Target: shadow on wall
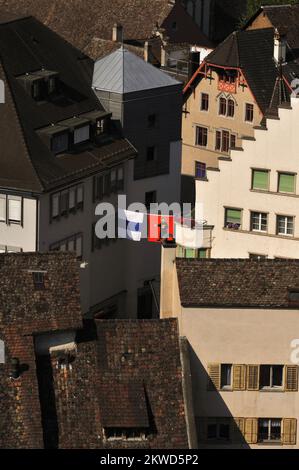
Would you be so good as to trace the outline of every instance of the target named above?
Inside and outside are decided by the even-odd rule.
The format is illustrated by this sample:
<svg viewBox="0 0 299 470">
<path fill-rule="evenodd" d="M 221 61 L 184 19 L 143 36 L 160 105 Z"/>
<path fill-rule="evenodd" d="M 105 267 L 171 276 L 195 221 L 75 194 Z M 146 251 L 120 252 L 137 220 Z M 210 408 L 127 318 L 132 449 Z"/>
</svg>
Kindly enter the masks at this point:
<svg viewBox="0 0 299 470">
<path fill-rule="evenodd" d="M 185 175 L 181 175 L 181 203 L 190 203 L 194 208 L 195 204 L 195 200 L 196 198 L 195 191 L 195 180 L 194 176 Z"/>
<path fill-rule="evenodd" d="M 189 343 L 189 348 L 194 408 L 196 409 L 196 403 L 203 398 L 197 390 L 202 390 L 202 394 L 208 394 L 209 406 L 213 407 L 214 413 L 214 417 L 206 416 L 203 410 L 203 416 L 196 416 L 195 410 L 195 418 L 198 441 L 198 447 L 203 449 L 214 448 L 251 449 L 250 448 L 231 413 L 218 391 L 214 388 L 208 391 L 210 380 L 209 376 L 200 360 Z"/>
</svg>

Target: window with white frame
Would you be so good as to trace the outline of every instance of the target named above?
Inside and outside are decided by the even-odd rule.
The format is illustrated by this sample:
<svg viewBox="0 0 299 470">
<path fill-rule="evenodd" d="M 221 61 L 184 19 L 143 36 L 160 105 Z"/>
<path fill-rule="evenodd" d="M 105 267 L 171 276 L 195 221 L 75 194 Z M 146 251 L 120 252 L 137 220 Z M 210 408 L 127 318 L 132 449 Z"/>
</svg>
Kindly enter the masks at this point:
<svg viewBox="0 0 299 470">
<path fill-rule="evenodd" d="M 283 387 L 283 376 L 284 366 L 282 365 L 261 365 L 260 368 L 260 389 L 282 389 Z"/>
<path fill-rule="evenodd" d="M 290 216 L 277 215 L 277 235 L 293 236 L 294 234 L 294 217 Z"/>
<path fill-rule="evenodd" d="M 83 210 L 84 200 L 84 188 L 82 183 L 77 185 L 66 189 L 52 195 L 51 196 L 51 220 L 56 219 L 62 216 L 68 216 L 69 213 L 73 213 L 79 210 Z"/>
<path fill-rule="evenodd" d="M 251 231 L 262 232 L 267 232 L 268 228 L 268 215 L 267 213 L 255 212 L 251 212 Z"/>
<path fill-rule="evenodd" d="M 270 419 L 266 418 L 262 418 L 258 420 L 258 441 L 261 442 L 274 442 L 281 441 L 282 439 L 282 419 L 278 418 L 272 418 Z"/>
<path fill-rule="evenodd" d="M 22 222 L 22 198 L 17 196 L 8 195 L 8 222 L 14 224 L 21 224 Z"/>
</svg>

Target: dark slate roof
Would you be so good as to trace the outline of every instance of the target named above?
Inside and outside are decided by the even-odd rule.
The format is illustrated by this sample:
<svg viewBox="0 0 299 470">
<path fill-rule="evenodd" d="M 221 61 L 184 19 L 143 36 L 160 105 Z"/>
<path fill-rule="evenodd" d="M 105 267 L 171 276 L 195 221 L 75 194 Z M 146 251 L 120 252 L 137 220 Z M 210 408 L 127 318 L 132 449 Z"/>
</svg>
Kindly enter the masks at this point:
<svg viewBox="0 0 299 470">
<path fill-rule="evenodd" d="M 290 308 L 288 291 L 294 289 L 299 291 L 299 260 L 268 260 L 262 261 L 239 259 L 232 259 L 188 260 L 178 259 L 176 262 L 181 303 L 185 307 L 211 307 L 278 308 Z"/>
<path fill-rule="evenodd" d="M 105 449 L 113 448 L 172 449 L 188 449 L 188 443 L 182 384 L 182 371 L 177 320 L 106 320 L 88 323 L 77 334 L 77 346 L 72 350 L 53 351 L 47 356 L 35 357 L 30 336 L 24 336 L 13 323 L 6 328 L 7 364 L 0 366 L 0 411 L 0 448 L 42 448 L 45 444 L 57 448 Z M 115 427 L 125 428 L 144 428 L 149 437 L 143 441 L 107 441 L 104 437 L 104 428 Z M 11 357 L 17 357 L 25 366 L 20 379 L 11 381 L 8 377 Z M 67 357 L 71 365 L 61 367 Z"/>
<path fill-rule="evenodd" d="M 0 23 L 0 78 L 4 80 L 6 92 L 6 103 L 1 105 L 0 122 L 0 139 L 6 142 L 1 151 L 0 185 L 4 187 L 40 192 L 103 169 L 118 160 L 126 159 L 136 154 L 133 148 L 127 141 L 112 135 L 97 145 L 89 145 L 82 147 L 82 152 L 77 152 L 75 156 L 70 154 L 56 158 L 40 137 L 37 131 L 54 123 L 94 110 L 103 110 L 91 88 L 93 65 L 91 60 L 33 17 L 27 17 Z M 58 99 L 54 99 L 41 103 L 34 101 L 17 78 L 27 73 L 44 69 L 58 72 L 61 80 L 63 96 Z"/>
<path fill-rule="evenodd" d="M 178 43 L 183 42 L 199 44 L 203 46 L 210 44 L 210 42 L 180 4 L 167 0 L 116 0 L 78 0 L 74 1 L 66 0 L 53 1 L 45 0 L 0 0 L 0 9 L 8 9 L 13 12 L 22 13 L 29 15 L 33 15 L 46 25 L 62 36 L 80 50 L 91 54 L 93 59 L 100 58 L 99 52 L 105 54 L 111 52 L 112 27 L 117 22 L 124 26 L 124 42 L 137 41 L 143 42 L 153 37 L 156 28 L 167 28 L 167 35 L 171 35 L 171 41 Z M 99 49 L 91 46 L 96 37 L 110 42 L 102 43 Z M 177 26 L 176 32 L 171 28 L 174 15 Z"/>
<path fill-rule="evenodd" d="M 215 65 L 238 68 L 242 69 L 249 86 L 255 97 L 259 106 L 264 113 L 267 110 L 273 93 L 273 90 L 278 72 L 273 56 L 274 40 L 274 30 L 271 28 L 247 31 L 238 31 L 233 33 L 229 36 L 206 58 L 206 62 Z"/>
<path fill-rule="evenodd" d="M 272 24 L 275 29 L 277 29 L 280 34 L 286 35 L 287 41 L 291 49 L 299 49 L 299 3 L 292 5 L 288 4 L 284 5 L 274 5 L 262 6 L 255 14 L 252 18 L 251 17 L 245 26 L 247 29 L 259 15 L 266 15 Z"/>
</svg>

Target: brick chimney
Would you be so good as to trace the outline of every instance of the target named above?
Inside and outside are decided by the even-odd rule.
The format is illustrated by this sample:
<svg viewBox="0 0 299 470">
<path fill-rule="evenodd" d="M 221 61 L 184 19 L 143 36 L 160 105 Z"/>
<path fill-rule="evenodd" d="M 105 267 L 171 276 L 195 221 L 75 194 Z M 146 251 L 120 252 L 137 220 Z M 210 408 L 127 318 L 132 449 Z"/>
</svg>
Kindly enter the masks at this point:
<svg viewBox="0 0 299 470">
<path fill-rule="evenodd" d="M 114 24 L 112 32 L 112 41 L 117 42 L 123 42 L 123 26 L 120 24 L 116 24 L 118 23 Z"/>
<path fill-rule="evenodd" d="M 152 47 L 150 43 L 148 42 L 150 41 L 146 41 L 144 44 L 144 58 L 145 62 L 150 62 L 150 57 L 151 47 Z"/>
</svg>

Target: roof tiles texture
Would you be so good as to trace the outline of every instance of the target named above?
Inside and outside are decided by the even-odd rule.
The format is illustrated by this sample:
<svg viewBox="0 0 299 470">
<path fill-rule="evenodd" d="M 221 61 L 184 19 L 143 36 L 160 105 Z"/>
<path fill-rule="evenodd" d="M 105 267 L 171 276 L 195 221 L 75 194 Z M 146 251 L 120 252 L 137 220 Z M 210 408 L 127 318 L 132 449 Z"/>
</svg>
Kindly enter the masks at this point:
<svg viewBox="0 0 299 470">
<path fill-rule="evenodd" d="M 276 308 L 289 308 L 289 290 L 295 289 L 299 291 L 299 260 L 270 260 L 260 261 L 240 259 L 240 260 L 215 259 L 199 261 L 178 259 L 176 263 L 181 303 L 184 307 L 210 307 Z"/>
</svg>

